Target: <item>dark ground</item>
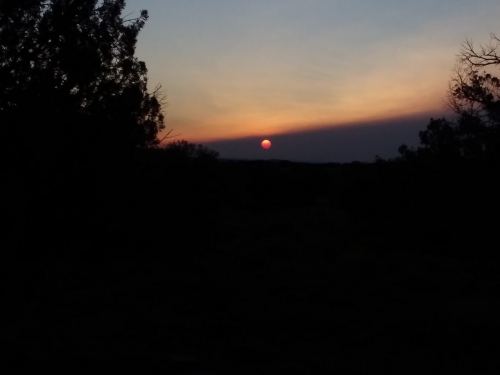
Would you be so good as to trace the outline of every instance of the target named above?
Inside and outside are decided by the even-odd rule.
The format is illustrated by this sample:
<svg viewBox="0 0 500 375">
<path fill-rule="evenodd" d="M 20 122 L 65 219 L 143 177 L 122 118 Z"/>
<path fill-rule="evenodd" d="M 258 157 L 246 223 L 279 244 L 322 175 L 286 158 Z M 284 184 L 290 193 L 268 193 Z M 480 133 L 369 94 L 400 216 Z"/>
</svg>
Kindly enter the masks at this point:
<svg viewBox="0 0 500 375">
<path fill-rule="evenodd" d="M 4 287 L 9 315 L 6 326 L 8 374 L 28 369 L 86 373 L 126 371 L 138 373 L 287 374 L 370 374 L 497 373 L 499 367 L 500 287 L 498 240 L 499 187 L 497 166 L 478 164 L 442 165 L 411 165 L 402 163 L 302 164 L 283 162 L 225 162 L 212 165 L 168 165 L 144 163 L 133 176 L 105 179 L 98 183 L 64 183 L 20 194 L 24 199 L 10 206 L 11 219 L 4 236 L 7 252 Z"/>
</svg>

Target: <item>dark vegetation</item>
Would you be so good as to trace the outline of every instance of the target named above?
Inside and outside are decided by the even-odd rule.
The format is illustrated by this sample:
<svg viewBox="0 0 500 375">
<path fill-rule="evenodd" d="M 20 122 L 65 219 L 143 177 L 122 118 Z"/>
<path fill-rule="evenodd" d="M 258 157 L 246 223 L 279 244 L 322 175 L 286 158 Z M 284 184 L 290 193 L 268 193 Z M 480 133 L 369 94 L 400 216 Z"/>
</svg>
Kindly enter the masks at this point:
<svg viewBox="0 0 500 375">
<path fill-rule="evenodd" d="M 451 81 L 448 101 L 457 118 L 431 120 L 426 130 L 420 133 L 421 147 L 414 151 L 403 145 L 397 160 L 342 164 L 311 164 L 282 161 L 219 161 L 216 152 L 181 140 L 159 148 L 158 132 L 163 128 L 161 92 L 147 93 L 146 66 L 134 57 L 135 40 L 148 15 L 126 21 L 121 16 L 124 1 L 26 0 L 0 3 L 0 112 L 3 192 L 2 197 L 4 274 L 6 363 L 9 374 L 29 370 L 74 373 L 119 372 L 186 374 L 204 368 L 216 374 L 315 373 L 366 374 L 378 371 L 390 374 L 455 373 L 492 373 L 498 369 L 499 293 L 498 214 L 499 210 L 498 79 L 481 70 L 499 66 L 495 39 L 476 54 L 472 44 L 465 43 L 456 75 Z M 187 354 L 199 361 L 175 360 Z"/>
</svg>

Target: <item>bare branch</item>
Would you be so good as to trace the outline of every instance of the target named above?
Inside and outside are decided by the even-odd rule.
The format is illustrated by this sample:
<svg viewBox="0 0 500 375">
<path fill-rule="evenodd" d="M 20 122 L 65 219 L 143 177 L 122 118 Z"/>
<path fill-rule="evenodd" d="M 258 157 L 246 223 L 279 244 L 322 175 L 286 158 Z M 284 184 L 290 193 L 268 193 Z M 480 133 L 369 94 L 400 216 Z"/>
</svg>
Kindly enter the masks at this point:
<svg viewBox="0 0 500 375">
<path fill-rule="evenodd" d="M 135 12 L 130 12 L 130 13 L 122 17 L 121 16 L 122 21 L 125 21 L 125 18 L 134 13 Z"/>
<path fill-rule="evenodd" d="M 480 72 L 480 70 L 488 68 L 491 73 L 492 67 L 496 67 L 500 66 L 500 39 L 494 34 L 490 34 L 490 41 L 484 45 L 479 45 L 479 48 L 475 48 L 472 40 L 467 40 L 462 43 L 460 52 L 457 56 L 457 61 L 453 71 L 452 77 L 449 83 L 445 105 L 458 115 L 467 115 L 479 118 L 487 123 L 491 123 L 493 117 L 497 116 L 497 104 L 500 100 L 500 80 L 496 77 L 486 71 Z"/>
<path fill-rule="evenodd" d="M 168 138 L 172 138 L 182 135 L 180 134 L 169 136 L 170 134 L 173 130 L 172 128 L 170 131 L 168 131 L 166 135 L 158 142 L 159 144 L 163 141 Z"/>
<path fill-rule="evenodd" d="M 494 34 L 490 34 L 490 41 L 484 45 L 480 45 L 478 50 L 475 49 L 472 40 L 466 40 L 462 45 L 458 58 L 460 61 L 465 63 L 471 67 L 484 67 L 492 65 L 500 65 L 500 39 Z"/>
</svg>

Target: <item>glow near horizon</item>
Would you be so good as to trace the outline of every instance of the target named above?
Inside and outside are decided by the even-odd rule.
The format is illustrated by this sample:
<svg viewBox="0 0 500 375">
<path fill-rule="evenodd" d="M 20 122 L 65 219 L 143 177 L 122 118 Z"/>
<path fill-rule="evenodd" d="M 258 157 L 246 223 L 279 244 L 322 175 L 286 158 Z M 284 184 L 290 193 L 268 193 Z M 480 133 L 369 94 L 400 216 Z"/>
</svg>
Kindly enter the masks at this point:
<svg viewBox="0 0 500 375">
<path fill-rule="evenodd" d="M 368 122 L 408 115 L 444 112 L 443 100 L 455 58 L 465 37 L 471 39 L 477 44 L 487 42 L 490 32 L 500 33 L 497 22 L 500 6 L 499 1 L 479 0 L 473 3 L 461 0 L 408 0 L 404 2 L 397 0 L 285 0 L 280 1 L 196 0 L 158 1 L 152 0 L 128 0 L 125 14 L 147 8 L 150 17 L 140 35 L 136 55 L 147 64 L 151 91 L 159 82 L 167 96 L 166 129 L 193 143 L 257 135 L 268 136 L 273 134 L 360 122 Z"/>
</svg>

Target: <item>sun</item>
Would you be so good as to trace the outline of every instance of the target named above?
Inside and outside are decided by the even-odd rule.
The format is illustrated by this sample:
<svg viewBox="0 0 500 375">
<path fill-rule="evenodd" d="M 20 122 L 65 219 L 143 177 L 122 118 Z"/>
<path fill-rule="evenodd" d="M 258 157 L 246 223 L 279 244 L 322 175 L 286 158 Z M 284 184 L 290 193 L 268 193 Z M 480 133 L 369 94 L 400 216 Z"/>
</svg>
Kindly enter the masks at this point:
<svg viewBox="0 0 500 375">
<path fill-rule="evenodd" d="M 263 140 L 261 144 L 261 146 L 265 149 L 269 149 L 271 146 L 271 142 L 268 140 Z"/>
</svg>

